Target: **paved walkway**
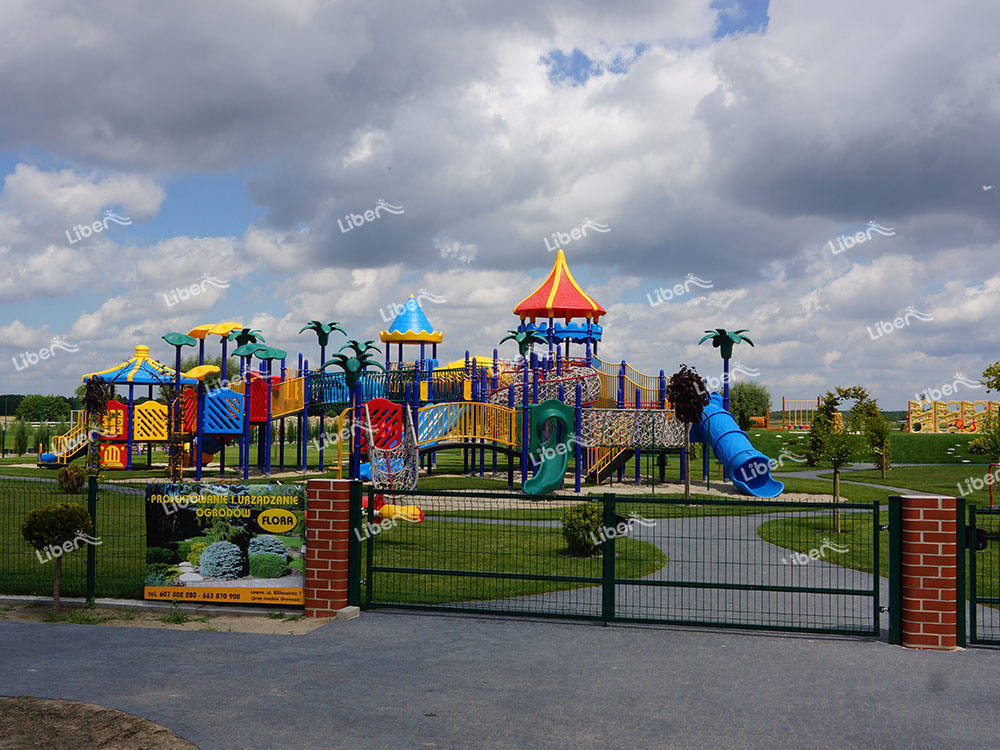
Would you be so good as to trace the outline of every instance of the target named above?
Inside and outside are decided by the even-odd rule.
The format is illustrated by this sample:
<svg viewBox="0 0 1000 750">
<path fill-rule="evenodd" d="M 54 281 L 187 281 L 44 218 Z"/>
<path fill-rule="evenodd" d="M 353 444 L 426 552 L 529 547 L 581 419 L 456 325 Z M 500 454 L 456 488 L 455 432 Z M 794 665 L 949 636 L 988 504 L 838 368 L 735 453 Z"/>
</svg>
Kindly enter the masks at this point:
<svg viewBox="0 0 1000 750">
<path fill-rule="evenodd" d="M 954 653 L 913 652 L 870 639 L 797 637 L 658 627 L 599 626 L 564 622 L 370 612 L 353 621 L 335 622 L 303 637 L 200 633 L 35 623 L 0 623 L 0 693 L 89 701 L 156 720 L 203 748 L 700 748 L 870 748 L 996 748 L 1000 706 L 995 697 L 1000 650 L 978 649 Z"/>
</svg>

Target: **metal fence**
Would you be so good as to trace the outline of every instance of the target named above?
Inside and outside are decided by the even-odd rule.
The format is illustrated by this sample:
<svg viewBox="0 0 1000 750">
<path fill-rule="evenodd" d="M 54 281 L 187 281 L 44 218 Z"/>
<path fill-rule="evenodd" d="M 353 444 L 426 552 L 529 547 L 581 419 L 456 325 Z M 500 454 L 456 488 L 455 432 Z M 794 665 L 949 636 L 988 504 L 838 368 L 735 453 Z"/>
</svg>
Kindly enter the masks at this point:
<svg viewBox="0 0 1000 750">
<path fill-rule="evenodd" d="M 61 593 L 65 596 L 89 596 L 124 598 L 142 598 L 145 569 L 145 512 L 143 490 L 99 484 L 91 501 L 86 484 L 81 493 L 64 493 L 54 480 L 27 478 L 0 477 L 0 594 L 52 595 L 54 560 L 57 556 L 62 558 Z M 73 544 L 74 550 L 58 555 L 51 549 L 35 550 L 22 538 L 21 527 L 25 517 L 32 509 L 56 502 L 71 502 L 95 509 L 95 526 L 91 535 L 98 543 L 92 544 L 81 538 Z M 88 592 L 88 552 L 94 564 L 90 588 Z"/>
<path fill-rule="evenodd" d="M 421 524 L 396 519 L 375 525 L 376 492 L 368 491 L 367 522 L 354 530 L 365 548 L 365 603 L 369 606 L 392 606 L 617 621 L 633 621 L 869 635 L 879 635 L 879 512 L 878 503 L 808 503 L 800 502 L 662 499 L 645 496 L 604 495 L 597 501 L 555 496 L 533 497 L 510 493 L 437 492 L 396 492 L 382 494 L 386 504 L 419 506 L 425 517 Z M 590 557 L 569 557 L 561 518 L 567 507 L 583 503 L 595 506 L 600 523 L 591 530 L 598 551 Z"/>
<path fill-rule="evenodd" d="M 969 639 L 971 643 L 988 644 L 1000 644 L 1000 507 L 980 508 L 970 505 L 968 509 L 969 563 L 968 567 L 969 581 Z"/>
</svg>

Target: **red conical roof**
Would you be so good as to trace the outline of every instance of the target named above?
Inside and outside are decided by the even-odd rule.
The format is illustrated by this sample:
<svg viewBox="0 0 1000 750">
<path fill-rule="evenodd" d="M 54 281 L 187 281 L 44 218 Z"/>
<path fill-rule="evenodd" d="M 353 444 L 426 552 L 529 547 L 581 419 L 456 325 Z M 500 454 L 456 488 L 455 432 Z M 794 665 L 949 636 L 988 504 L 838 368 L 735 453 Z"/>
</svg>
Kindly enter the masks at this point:
<svg viewBox="0 0 1000 750">
<path fill-rule="evenodd" d="M 581 289 L 573 277 L 566 262 L 563 250 L 559 249 L 552 271 L 540 286 L 514 308 L 514 313 L 523 320 L 527 318 L 534 322 L 536 318 L 564 318 L 567 323 L 573 318 L 587 318 L 597 322 L 601 316 L 606 314 L 606 310 Z"/>
</svg>

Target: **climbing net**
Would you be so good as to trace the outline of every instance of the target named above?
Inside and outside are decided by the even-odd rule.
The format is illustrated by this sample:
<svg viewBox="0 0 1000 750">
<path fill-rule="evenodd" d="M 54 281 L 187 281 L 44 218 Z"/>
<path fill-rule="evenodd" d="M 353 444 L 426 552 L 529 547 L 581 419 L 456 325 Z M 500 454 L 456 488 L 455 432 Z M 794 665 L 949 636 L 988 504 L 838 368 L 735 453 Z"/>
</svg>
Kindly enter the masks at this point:
<svg viewBox="0 0 1000 750">
<path fill-rule="evenodd" d="M 408 409 L 402 408 L 403 427 L 402 439 L 393 446 L 385 447 L 377 446 L 373 436 L 369 408 L 365 403 L 365 426 L 368 436 L 368 449 L 371 471 L 372 484 L 377 489 L 395 489 L 412 490 L 417 488 L 418 468 L 417 441 Z"/>
<path fill-rule="evenodd" d="M 546 379 L 539 379 L 537 398 L 538 403 L 550 399 L 560 399 L 560 385 L 563 391 L 561 400 L 568 405 L 575 405 L 575 389 L 577 382 L 581 384 L 581 403 L 588 404 L 597 400 L 601 392 L 601 380 L 599 371 L 590 367 L 569 364 L 564 366 L 561 376 L 556 376 L 554 370 L 548 370 Z M 508 387 L 513 386 L 515 408 L 521 405 L 523 397 L 523 370 L 517 373 L 508 373 L 506 378 L 501 379 L 500 388 L 489 393 L 487 402 L 507 406 L 509 397 Z M 529 376 L 528 388 L 529 400 L 533 400 L 533 383 Z"/>
<path fill-rule="evenodd" d="M 606 447 L 675 448 L 684 446 L 685 424 L 674 418 L 674 412 L 669 410 L 635 409 L 591 409 L 581 410 L 581 441 L 583 445 L 594 447 L 599 446 Z"/>
</svg>

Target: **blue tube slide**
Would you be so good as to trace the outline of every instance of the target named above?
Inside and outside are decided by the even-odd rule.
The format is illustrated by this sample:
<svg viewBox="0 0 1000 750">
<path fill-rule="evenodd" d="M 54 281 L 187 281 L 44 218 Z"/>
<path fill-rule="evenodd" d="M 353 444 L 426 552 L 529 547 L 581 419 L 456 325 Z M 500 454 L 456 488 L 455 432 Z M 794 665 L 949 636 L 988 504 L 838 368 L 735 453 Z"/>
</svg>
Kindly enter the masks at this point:
<svg viewBox="0 0 1000 750">
<path fill-rule="evenodd" d="M 784 484 L 770 476 L 771 460 L 752 446 L 746 433 L 739 428 L 732 415 L 723 408 L 721 394 L 713 394 L 704 409 L 701 422 L 691 427 L 691 441 L 704 442 L 707 430 L 715 457 L 725 466 L 727 472 L 741 492 L 755 497 L 768 498 L 778 497 L 784 490 Z"/>
</svg>

